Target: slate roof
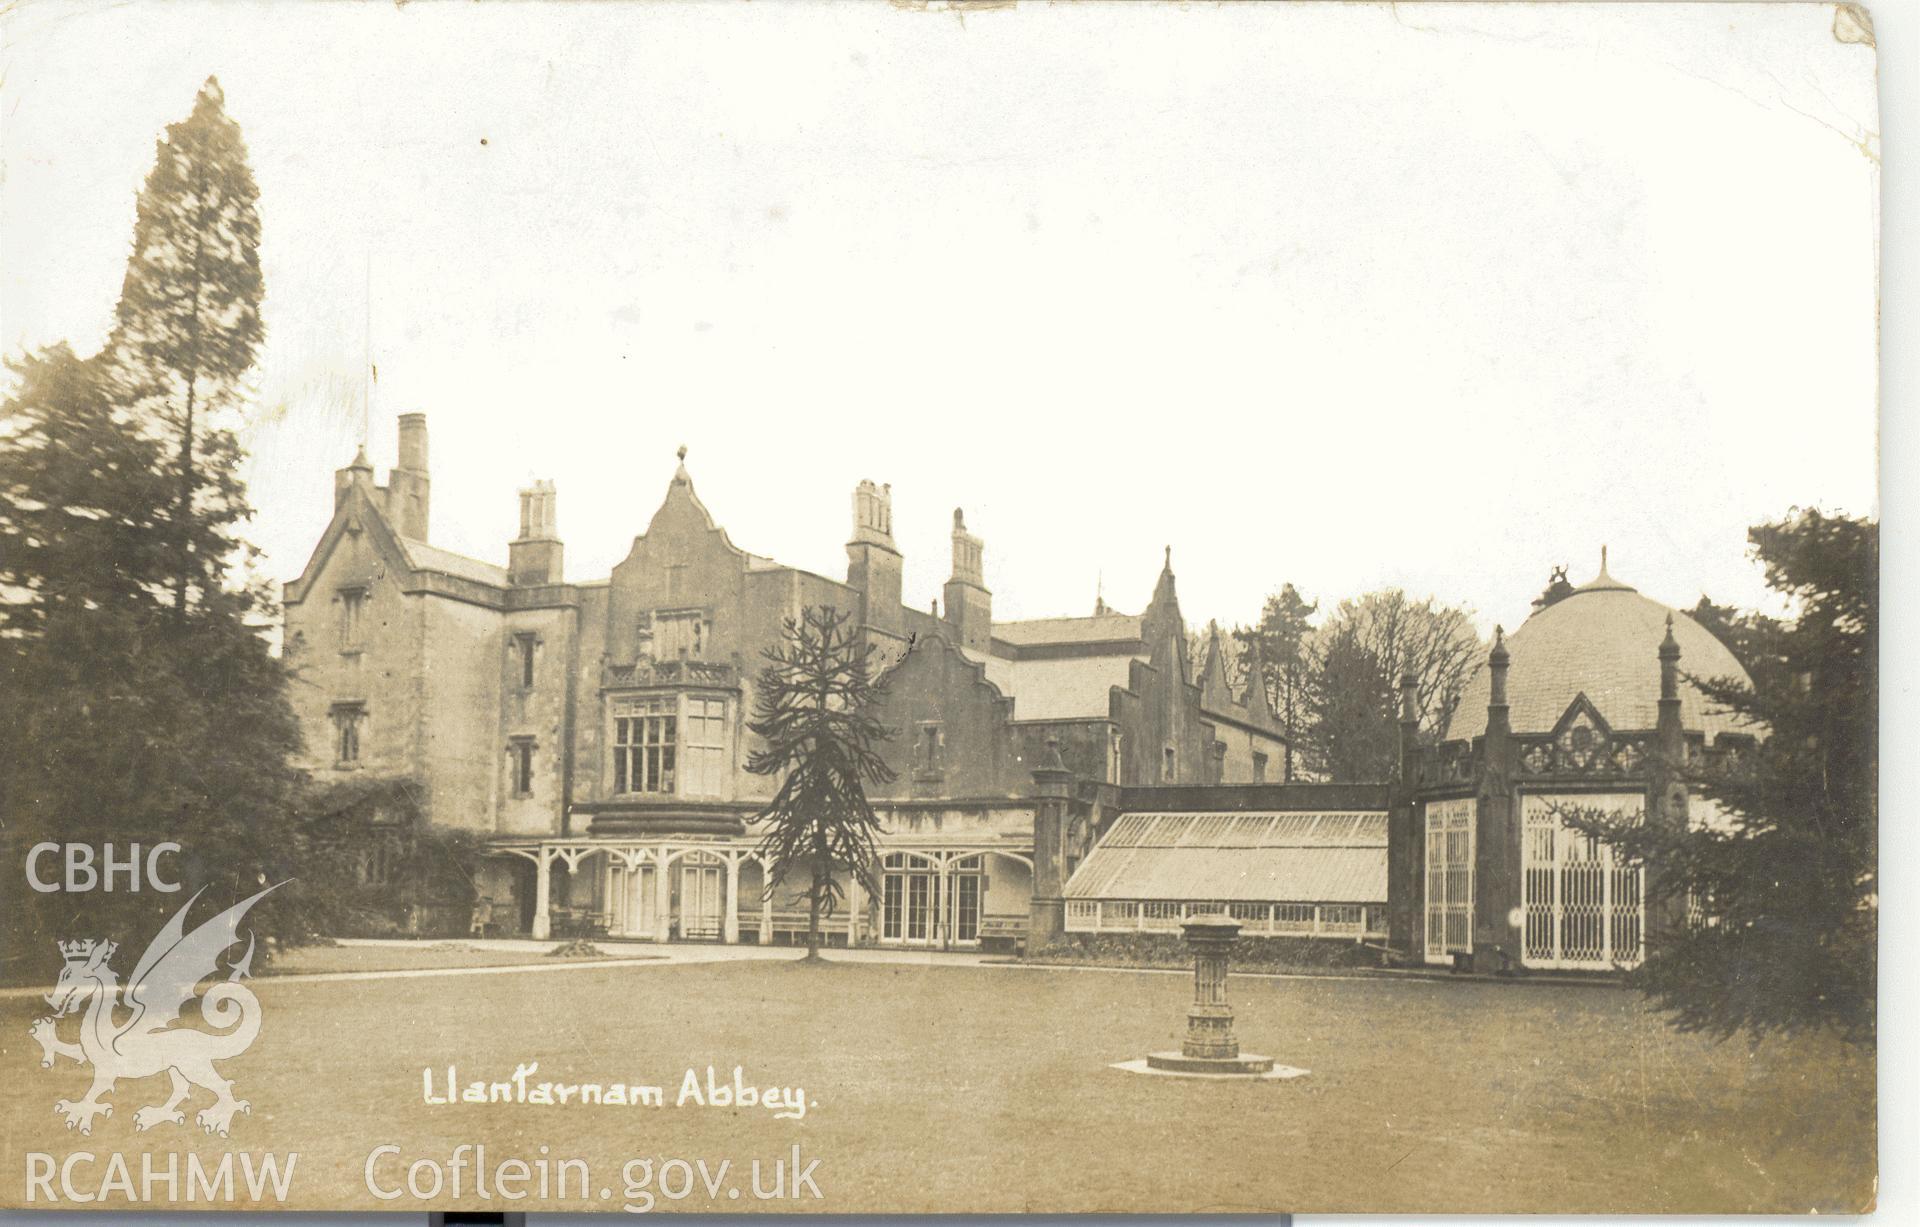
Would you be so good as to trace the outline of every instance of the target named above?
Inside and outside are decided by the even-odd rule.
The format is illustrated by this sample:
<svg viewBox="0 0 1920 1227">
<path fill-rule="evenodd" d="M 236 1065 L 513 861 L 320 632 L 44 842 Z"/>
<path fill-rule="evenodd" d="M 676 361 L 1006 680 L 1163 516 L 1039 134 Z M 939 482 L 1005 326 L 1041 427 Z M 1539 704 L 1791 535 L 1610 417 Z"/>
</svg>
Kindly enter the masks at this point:
<svg viewBox="0 0 1920 1227">
<path fill-rule="evenodd" d="M 1534 614 L 1505 640 L 1510 656 L 1508 692 L 1510 726 L 1515 733 L 1550 733 L 1576 696 L 1584 692 L 1611 728 L 1621 731 L 1654 729 L 1657 722 L 1660 674 L 1658 652 L 1670 613 L 1680 651 L 1682 727 L 1714 737 L 1723 732 L 1755 732 L 1709 701 L 1686 677 L 1735 677 L 1750 684 L 1748 675 L 1725 645 L 1691 617 L 1644 596 L 1603 572 L 1599 578 Z M 1470 739 L 1484 734 L 1491 682 L 1484 662 L 1467 683 L 1446 735 L 1447 739 Z"/>
<path fill-rule="evenodd" d="M 1079 867 L 1065 888 L 1067 898 L 1182 901 L 1384 903 L 1387 898 L 1387 814 L 1383 811 L 1332 811 L 1324 812 L 1123 813 Z"/>
<path fill-rule="evenodd" d="M 491 586 L 505 587 L 509 584 L 508 572 L 506 568 L 447 551 L 418 540 L 401 537 L 400 541 L 414 569 L 439 572 Z"/>
<path fill-rule="evenodd" d="M 997 622 L 992 625 L 992 637 L 1013 646 L 1022 647 L 1046 644 L 1074 644 L 1142 640 L 1142 619 L 1140 615 L 1104 614 L 1084 617 L 1063 617 Z"/>
<path fill-rule="evenodd" d="M 987 680 L 1015 701 L 1014 720 L 1047 720 L 1108 717 L 1110 710 L 1109 694 L 1113 686 L 1126 687 L 1130 682 L 1132 655 L 1117 654 L 1033 660 L 1012 660 L 962 648 L 963 656 L 983 666 Z"/>
</svg>

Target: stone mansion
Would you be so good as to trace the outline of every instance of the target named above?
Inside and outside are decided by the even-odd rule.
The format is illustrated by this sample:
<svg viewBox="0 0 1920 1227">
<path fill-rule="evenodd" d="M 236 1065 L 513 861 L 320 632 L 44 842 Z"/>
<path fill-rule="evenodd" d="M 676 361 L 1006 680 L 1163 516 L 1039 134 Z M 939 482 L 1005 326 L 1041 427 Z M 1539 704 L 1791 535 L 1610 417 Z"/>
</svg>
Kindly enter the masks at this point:
<svg viewBox="0 0 1920 1227">
<path fill-rule="evenodd" d="M 502 929 L 543 936 L 579 914 L 614 936 L 771 941 L 805 925 L 795 900 L 765 891 L 753 819 L 778 782 L 743 770 L 754 738 L 746 726 L 762 652 L 779 641 L 784 621 L 809 606 L 831 606 L 854 616 L 884 675 L 892 784 L 873 796 L 885 824 L 886 892 L 836 919 L 837 940 L 964 947 L 1025 934 L 1033 894 L 1036 814 L 1052 804 L 1062 817 L 1056 872 L 1069 873 L 1129 787 L 1258 783 L 1285 750 L 1259 683 L 1246 703 L 1231 694 L 1216 652 L 1194 678 L 1169 555 L 1145 612 L 995 622 L 980 541 L 954 512 L 951 572 L 937 613 L 905 606 L 888 488 L 863 481 L 854 492 L 845 579 L 814 574 L 738 548 L 698 497 L 682 456 L 657 511 L 609 577 L 568 579 L 551 484 L 520 492 L 520 523 L 503 568 L 430 545 L 430 479 L 425 416 L 400 417 L 398 463 L 382 486 L 362 454 L 336 474 L 334 514 L 300 577 L 285 587 L 285 646 L 310 769 L 321 781 L 386 782 L 362 874 L 384 882 L 393 847 L 422 822 L 480 833 L 492 854 L 479 886 Z M 1039 797 L 1051 770 L 1071 796 Z"/>
<path fill-rule="evenodd" d="M 399 419 L 399 461 L 382 486 L 362 454 L 336 474 L 334 514 L 300 577 L 285 587 L 285 650 L 311 771 L 371 823 L 358 851 L 364 881 L 406 897 L 405 851 L 427 830 L 470 831 L 486 852 L 476 886 L 492 930 L 546 937 L 564 930 L 652 940 L 783 941 L 806 927 L 797 886 L 768 891 L 755 822 L 777 781 L 746 772 L 756 671 L 789 617 L 825 605 L 851 615 L 881 670 L 892 782 L 871 794 L 883 822 L 881 891 L 873 898 L 848 883 L 849 907 L 833 920 L 835 942 L 956 948 L 1044 943 L 1064 933 L 1170 932 L 1195 911 L 1229 911 L 1252 934 L 1364 941 L 1401 960 L 1498 970 L 1610 971 L 1637 963 L 1652 925 L 1642 872 L 1565 823 L 1568 812 L 1591 806 L 1667 824 L 1720 821 L 1697 785 L 1702 770 L 1734 769 L 1761 733 L 1712 708 L 1692 677 L 1746 679 L 1740 664 L 1708 629 L 1607 574 L 1577 588 L 1558 577 L 1514 635 L 1496 639 L 1439 739 L 1420 738 L 1407 682 L 1394 778 L 1369 783 L 1294 783 L 1268 777 L 1287 750 L 1256 657 L 1243 697 L 1230 688 L 1217 641 L 1194 670 L 1169 552 L 1144 612 L 995 622 L 980 541 L 954 512 L 951 573 L 935 611 L 906 607 L 888 488 L 862 481 L 853 492 L 846 578 L 817 575 L 738 548 L 697 496 L 682 455 L 656 512 L 609 577 L 568 580 L 550 483 L 521 491 L 519 531 L 502 567 L 431 546 L 426 419 L 410 413 Z"/>
</svg>

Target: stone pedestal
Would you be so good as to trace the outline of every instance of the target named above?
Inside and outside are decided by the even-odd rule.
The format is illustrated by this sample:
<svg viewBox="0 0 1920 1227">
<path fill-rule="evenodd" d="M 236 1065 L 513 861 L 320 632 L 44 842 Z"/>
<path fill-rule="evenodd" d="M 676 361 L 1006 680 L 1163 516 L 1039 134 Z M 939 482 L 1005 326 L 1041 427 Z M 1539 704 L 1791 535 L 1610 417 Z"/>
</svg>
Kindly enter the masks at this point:
<svg viewBox="0 0 1920 1227">
<path fill-rule="evenodd" d="M 1196 916 L 1183 923 L 1183 933 L 1194 958 L 1194 998 L 1187 1015 L 1188 1026 L 1180 1052 L 1150 1053 L 1145 1062 L 1150 1068 L 1167 1072 L 1263 1076 L 1275 1069 L 1272 1057 L 1241 1053 L 1233 1028 L 1233 1012 L 1226 996 L 1229 954 L 1241 925 L 1226 915 Z"/>
</svg>

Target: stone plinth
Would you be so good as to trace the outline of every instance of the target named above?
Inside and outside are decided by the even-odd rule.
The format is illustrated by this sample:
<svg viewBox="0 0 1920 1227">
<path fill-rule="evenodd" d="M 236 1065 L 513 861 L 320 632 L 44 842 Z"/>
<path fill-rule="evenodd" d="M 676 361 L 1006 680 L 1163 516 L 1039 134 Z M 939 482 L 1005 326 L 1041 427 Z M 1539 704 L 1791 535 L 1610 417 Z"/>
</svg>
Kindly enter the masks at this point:
<svg viewBox="0 0 1920 1227">
<path fill-rule="evenodd" d="M 1240 924 L 1226 915 L 1196 916 L 1183 923 L 1183 934 L 1194 957 L 1194 998 L 1187 1015 L 1187 1030 L 1180 1052 L 1153 1052 L 1145 1058 L 1146 1071 L 1195 1075 L 1273 1077 L 1276 1065 L 1272 1057 L 1241 1053 L 1233 1028 L 1233 1010 L 1227 1000 L 1226 991 L 1230 948 L 1239 935 Z M 1305 1071 L 1290 1071 L 1292 1077 Z"/>
</svg>

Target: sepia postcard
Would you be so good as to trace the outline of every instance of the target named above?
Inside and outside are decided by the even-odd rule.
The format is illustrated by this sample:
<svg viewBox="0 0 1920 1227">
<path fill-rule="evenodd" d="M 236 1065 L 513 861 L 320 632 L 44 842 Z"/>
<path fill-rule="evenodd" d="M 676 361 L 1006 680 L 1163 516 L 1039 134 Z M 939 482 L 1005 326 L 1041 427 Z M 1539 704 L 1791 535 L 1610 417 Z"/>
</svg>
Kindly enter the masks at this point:
<svg viewBox="0 0 1920 1227">
<path fill-rule="evenodd" d="M 1855 4 L 193 3 L 33 0 L 5 8 L 0 117 L 0 1209 L 39 1223 L 66 1211 L 632 1213 L 1867 1213 L 1879 1198 L 1879 123 L 1873 18 Z"/>
</svg>

